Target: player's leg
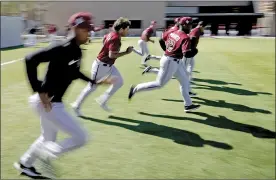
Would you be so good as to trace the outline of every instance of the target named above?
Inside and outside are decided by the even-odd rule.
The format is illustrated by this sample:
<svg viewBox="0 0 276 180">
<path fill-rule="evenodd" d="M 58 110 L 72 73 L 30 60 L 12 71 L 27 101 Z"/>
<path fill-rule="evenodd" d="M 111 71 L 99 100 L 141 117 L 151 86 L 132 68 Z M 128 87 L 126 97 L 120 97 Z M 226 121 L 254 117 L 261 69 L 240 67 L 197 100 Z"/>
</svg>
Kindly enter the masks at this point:
<svg viewBox="0 0 276 180">
<path fill-rule="evenodd" d="M 143 83 L 137 85 L 131 88 L 129 94 L 129 99 L 131 99 L 131 98 L 135 93 L 143 91 L 147 91 L 161 88 L 171 79 L 173 75 L 176 71 L 178 66 L 178 63 L 174 61 L 172 60 L 174 59 L 164 56 L 161 58 L 160 65 L 160 69 L 157 76 L 156 80 L 151 82 Z"/>
<path fill-rule="evenodd" d="M 138 45 L 140 49 L 133 48 L 133 52 L 134 52 L 139 55 L 141 56 L 145 56 L 144 55 L 143 43 L 144 41 L 140 39 L 139 41 L 138 39 Z"/>
<path fill-rule="evenodd" d="M 113 65 L 110 77 L 112 77 L 116 78 L 115 80 L 105 92 L 104 94 L 103 94 L 98 98 L 96 100 L 103 109 L 107 111 L 112 111 L 110 110 L 112 109 L 108 108 L 107 103 L 110 98 L 123 86 L 123 79 L 120 73 L 117 68 Z"/>
<path fill-rule="evenodd" d="M 38 94 L 35 94 L 29 98 L 29 102 L 33 110 L 40 116 L 41 130 L 41 134 L 39 138 L 35 141 L 23 155 L 20 159 L 19 162 L 14 163 L 14 167 L 21 172 L 25 173 L 29 176 L 39 176 L 42 174 L 38 172 L 37 172 L 35 168 L 33 167 L 34 163 L 37 158 L 36 150 L 45 142 L 50 141 L 56 141 L 57 134 L 57 130 L 53 123 L 50 121 L 47 113 L 43 112 L 44 110 L 38 96 Z M 55 117 L 50 117 L 53 118 Z"/>
<path fill-rule="evenodd" d="M 74 103 L 71 104 L 77 116 L 82 116 L 82 114 L 80 111 L 81 106 L 89 95 L 96 90 L 97 86 L 97 84 L 93 84 L 89 83 L 87 85 L 82 91 Z M 97 81 L 98 81 L 103 78 L 108 76 L 111 72 L 111 67 L 103 65 L 105 64 L 96 59 L 93 63 L 92 65 L 91 74 L 91 79 Z"/>
<path fill-rule="evenodd" d="M 178 68 L 178 69 L 174 75 L 176 77 L 180 84 L 180 91 L 182 95 L 184 101 L 185 111 L 191 111 L 199 108 L 201 106 L 199 105 L 195 105 L 193 104 L 189 94 L 189 85 L 190 83 L 187 75 L 184 68 L 180 65 Z"/>
<path fill-rule="evenodd" d="M 74 110 L 77 115 L 78 116 L 82 116 L 82 113 L 80 111 L 81 106 L 84 102 L 87 97 L 93 92 L 96 90 L 97 86 L 98 85 L 94 84 L 88 83 L 87 85 L 82 91 L 75 101 L 75 102 L 71 104 Z M 91 74 L 91 78 L 92 80 L 96 80 L 99 75 L 100 73 L 101 75 L 101 69 L 100 65 L 97 60 L 95 60 L 92 65 Z"/>
<path fill-rule="evenodd" d="M 148 66 L 143 70 L 142 75 L 146 73 L 151 73 L 158 74 L 159 70 L 158 68 L 154 68 L 150 66 Z"/>
<path fill-rule="evenodd" d="M 160 60 L 162 56 L 151 55 L 149 52 L 148 45 L 149 44 L 145 43 L 145 56 L 146 54 L 145 62 L 151 59 Z"/>
<path fill-rule="evenodd" d="M 52 122 L 56 127 L 64 132 L 70 136 L 70 137 L 63 140 L 57 143 L 53 142 L 52 142 L 45 144 L 46 149 L 52 156 L 57 157 L 61 155 L 66 152 L 76 149 L 85 145 L 88 140 L 88 136 L 86 132 L 80 124 L 77 119 L 76 119 L 69 114 L 65 109 L 63 103 L 53 103 L 52 105 L 52 109 L 50 113 L 55 118 Z"/>
</svg>

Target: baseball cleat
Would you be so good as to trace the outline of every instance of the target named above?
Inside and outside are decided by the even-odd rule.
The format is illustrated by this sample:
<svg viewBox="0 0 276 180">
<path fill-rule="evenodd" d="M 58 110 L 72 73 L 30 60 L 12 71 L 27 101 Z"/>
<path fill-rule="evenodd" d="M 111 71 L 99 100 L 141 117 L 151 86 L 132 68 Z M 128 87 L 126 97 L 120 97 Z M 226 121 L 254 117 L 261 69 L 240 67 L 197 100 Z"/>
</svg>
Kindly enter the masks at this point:
<svg viewBox="0 0 276 180">
<path fill-rule="evenodd" d="M 146 56 L 146 57 L 144 61 L 146 64 L 147 61 L 151 59 L 151 55 L 150 55 Z"/>
<path fill-rule="evenodd" d="M 72 103 L 71 106 L 73 109 L 75 113 L 78 117 L 83 116 L 83 115 L 80 110 L 81 109 L 77 107 L 76 103 Z"/>
<path fill-rule="evenodd" d="M 106 103 L 102 103 L 101 98 L 97 98 L 95 99 L 98 104 L 99 104 L 102 109 L 108 112 L 112 112 L 112 110 L 108 107 Z"/>
<path fill-rule="evenodd" d="M 16 169 L 22 173 L 27 175 L 28 176 L 34 177 L 41 176 L 41 173 L 37 172 L 35 168 L 33 167 L 27 167 L 18 162 L 16 162 L 13 164 L 15 169 Z"/>
<path fill-rule="evenodd" d="M 193 104 L 189 106 L 185 106 L 185 107 L 184 111 L 187 112 L 189 112 L 197 109 L 201 106 L 199 105 L 197 105 Z"/>
<path fill-rule="evenodd" d="M 129 100 L 131 100 L 131 99 L 135 93 L 134 88 L 135 90 L 135 86 L 133 85 L 131 85 L 128 97 Z"/>
<path fill-rule="evenodd" d="M 143 76 L 144 74 L 149 72 L 152 68 L 153 67 L 149 66 L 147 67 L 146 67 L 142 73 Z"/>
<path fill-rule="evenodd" d="M 190 97 L 194 97 L 198 95 L 197 94 L 192 92 L 189 92 Z"/>
</svg>

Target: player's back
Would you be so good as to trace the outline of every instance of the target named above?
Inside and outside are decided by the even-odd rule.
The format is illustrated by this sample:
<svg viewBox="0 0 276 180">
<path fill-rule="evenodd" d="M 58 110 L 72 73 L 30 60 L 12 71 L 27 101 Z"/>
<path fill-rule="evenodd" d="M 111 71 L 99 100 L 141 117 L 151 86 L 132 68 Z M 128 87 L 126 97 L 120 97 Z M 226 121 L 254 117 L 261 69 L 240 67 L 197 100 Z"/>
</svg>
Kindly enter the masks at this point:
<svg viewBox="0 0 276 180">
<path fill-rule="evenodd" d="M 172 26 L 174 27 L 171 27 L 163 32 L 162 34 L 162 38 L 163 40 L 166 39 L 169 34 L 178 30 L 179 28 L 176 26 Z"/>
<path fill-rule="evenodd" d="M 109 64 L 113 64 L 116 59 L 113 59 L 109 58 L 109 51 L 119 51 L 120 49 L 121 43 L 121 39 L 118 33 L 113 31 L 108 34 L 104 36 L 103 42 L 103 46 L 100 52 L 99 53 L 97 58 L 101 61 Z"/>
<path fill-rule="evenodd" d="M 181 31 L 177 30 L 179 31 L 170 32 L 164 40 L 166 44 L 166 48 L 165 55 L 179 59 L 181 59 L 183 56 L 183 52 L 185 52 L 190 49 L 190 41 L 189 37 L 185 32 Z"/>
</svg>

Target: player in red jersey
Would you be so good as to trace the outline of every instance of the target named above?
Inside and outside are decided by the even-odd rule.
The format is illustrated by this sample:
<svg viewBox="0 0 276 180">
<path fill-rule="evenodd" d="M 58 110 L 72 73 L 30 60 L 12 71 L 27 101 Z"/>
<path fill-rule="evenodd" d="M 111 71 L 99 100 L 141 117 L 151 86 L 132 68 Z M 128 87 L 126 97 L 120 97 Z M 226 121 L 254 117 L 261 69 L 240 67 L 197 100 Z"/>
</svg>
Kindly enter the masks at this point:
<svg viewBox="0 0 276 180">
<path fill-rule="evenodd" d="M 181 18 L 182 17 L 178 17 L 174 19 L 175 25 L 172 27 L 171 27 L 163 32 L 161 37 L 159 41 L 161 48 L 165 51 L 166 48 L 164 47 L 166 47 L 164 39 L 169 33 L 176 31 L 179 29 L 179 21 Z M 145 73 L 151 72 L 152 73 L 158 74 L 159 70 L 158 68 L 154 68 L 150 66 L 147 66 L 142 73 L 142 75 Z"/>
<path fill-rule="evenodd" d="M 121 37 L 127 35 L 130 26 L 130 22 L 128 19 L 121 17 L 115 21 L 113 27 L 113 31 L 106 35 L 103 44 L 102 48 L 98 55 L 97 59 L 93 62 L 92 66 L 91 75 L 91 79 L 96 83 L 90 83 L 86 86 L 77 99 L 72 105 L 73 108 L 78 116 L 82 116 L 80 112 L 80 108 L 85 99 L 91 92 L 95 91 L 97 87 L 97 83 L 104 81 L 111 78 L 110 83 L 112 84 L 103 95 L 96 99 L 97 103 L 106 111 L 112 111 L 107 107 L 107 102 L 118 89 L 122 87 L 123 83 L 123 79 L 117 68 L 114 65 L 117 58 L 124 56 L 132 52 L 133 47 L 129 46 L 124 52 L 120 52 L 121 42 Z"/>
<path fill-rule="evenodd" d="M 145 66 L 147 66 L 146 63 L 147 60 L 152 59 L 160 60 L 161 58 L 160 56 L 156 56 L 152 55 L 149 54 L 148 45 L 147 43 L 150 42 L 154 43 L 154 40 L 151 39 L 151 37 L 154 32 L 156 28 L 156 21 L 152 21 L 150 26 L 144 30 L 141 36 L 141 38 L 142 39 L 138 40 L 138 44 L 140 48 L 139 50 L 135 49 L 133 49 L 134 52 L 141 56 L 142 56 L 141 64 Z"/>
<path fill-rule="evenodd" d="M 200 36 L 203 35 L 204 31 L 204 26 L 202 21 L 200 21 L 197 26 L 193 29 L 191 31 L 189 34 L 189 36 L 191 40 L 191 48 L 193 49 L 197 49 L 197 46 L 199 42 Z M 192 80 L 192 72 L 194 68 L 194 57 L 190 58 L 183 58 L 183 62 L 185 66 L 187 69 L 188 76 L 190 81 Z M 190 95 L 196 95 L 195 93 L 191 92 L 191 87 L 190 89 Z"/>
<path fill-rule="evenodd" d="M 188 84 L 189 86 L 189 81 L 186 72 L 186 70 L 182 64 L 182 57 L 193 57 L 197 52 L 191 49 L 191 42 L 189 36 L 185 32 L 191 30 L 192 18 L 182 17 L 179 22 L 179 30 L 170 33 L 163 37 L 164 42 L 165 40 L 166 47 L 165 52 L 160 61 L 160 68 L 159 72 L 155 81 L 144 83 L 139 84 L 131 87 L 130 89 L 128 98 L 131 99 L 136 92 L 146 91 L 163 88 L 174 75 L 180 83 L 180 89 L 182 96 L 184 100 L 184 111 L 187 112 L 197 109 L 201 106 L 193 104 L 191 99 L 189 95 Z"/>
</svg>

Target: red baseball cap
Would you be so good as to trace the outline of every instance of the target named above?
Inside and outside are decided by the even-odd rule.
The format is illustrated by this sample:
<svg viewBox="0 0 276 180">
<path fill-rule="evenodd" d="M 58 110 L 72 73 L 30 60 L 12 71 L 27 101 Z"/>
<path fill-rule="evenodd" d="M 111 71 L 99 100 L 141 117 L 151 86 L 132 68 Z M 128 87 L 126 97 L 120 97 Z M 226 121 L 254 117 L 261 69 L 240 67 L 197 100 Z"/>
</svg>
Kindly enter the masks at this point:
<svg viewBox="0 0 276 180">
<path fill-rule="evenodd" d="M 93 30 L 92 18 L 93 18 L 91 13 L 87 12 L 79 12 L 74 14 L 69 18 L 68 23 L 73 27 L 86 28 L 90 31 Z"/>
<path fill-rule="evenodd" d="M 180 19 L 180 17 L 178 17 L 174 19 L 174 23 L 178 23 Z"/>
<path fill-rule="evenodd" d="M 191 17 L 182 17 L 181 19 L 180 17 L 179 24 L 183 25 L 187 25 L 192 24 L 192 20 L 193 21 Z"/>
</svg>

